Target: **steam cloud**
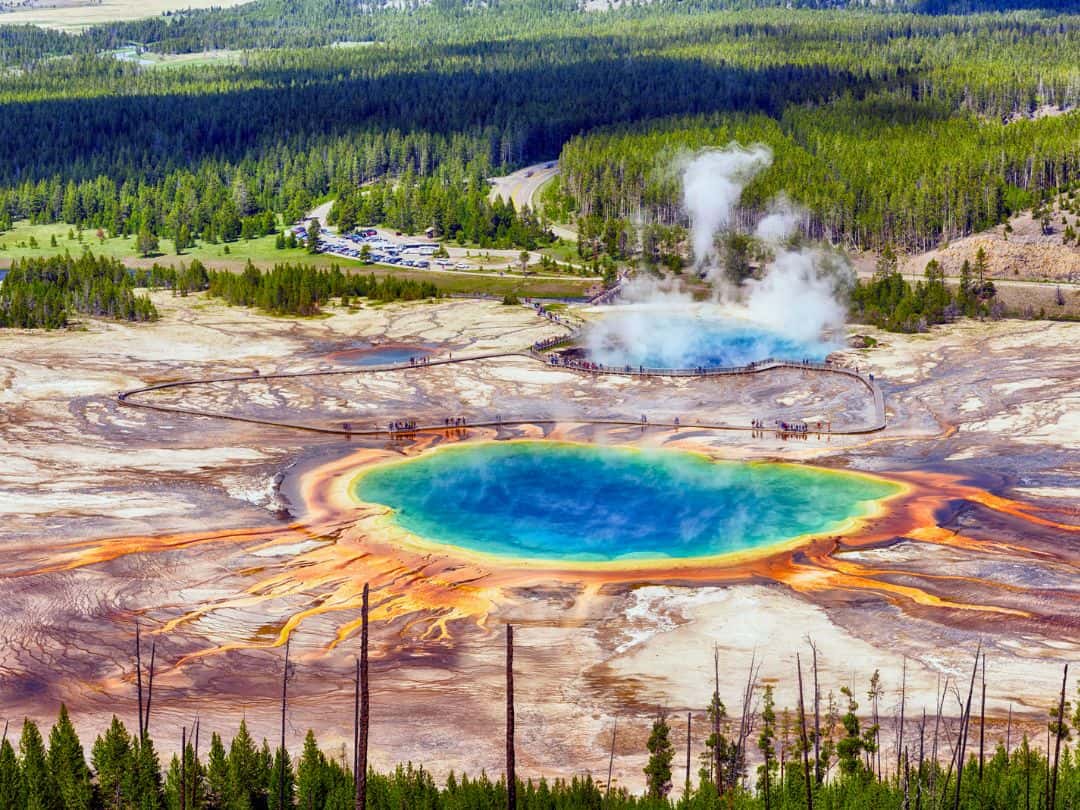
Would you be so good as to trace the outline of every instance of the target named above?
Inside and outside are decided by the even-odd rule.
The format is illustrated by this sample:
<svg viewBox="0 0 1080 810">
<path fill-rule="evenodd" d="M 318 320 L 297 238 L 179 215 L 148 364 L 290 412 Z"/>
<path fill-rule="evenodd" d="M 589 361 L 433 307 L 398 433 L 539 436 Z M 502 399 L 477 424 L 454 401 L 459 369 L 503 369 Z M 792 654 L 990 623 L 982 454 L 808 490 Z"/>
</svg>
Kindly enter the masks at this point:
<svg viewBox="0 0 1080 810">
<path fill-rule="evenodd" d="M 733 144 L 724 150 L 703 152 L 688 162 L 683 169 L 683 203 L 691 221 L 691 240 L 695 261 L 700 268 L 713 257 L 713 242 L 715 235 L 729 225 L 732 213 L 746 185 L 760 171 L 771 166 L 773 156 L 766 146 L 756 145 L 748 149 Z"/>
<path fill-rule="evenodd" d="M 701 365 L 738 365 L 772 356 L 792 359 L 823 356 L 837 345 L 836 338 L 845 322 L 844 294 L 854 281 L 853 270 L 840 256 L 815 247 L 799 247 L 794 240 L 804 213 L 784 196 L 774 199 L 752 233 L 772 257 L 757 276 L 737 285 L 726 277 L 714 247 L 716 236 L 732 227 L 733 213 L 748 182 L 773 163 L 771 151 L 761 144 L 746 148 L 734 143 L 727 148 L 699 153 L 682 163 L 683 202 L 690 219 L 690 238 L 695 267 L 713 289 L 712 301 L 700 304 L 673 284 L 641 275 L 623 288 L 623 303 L 591 329 L 586 340 L 591 356 L 600 363 L 685 367 Z"/>
</svg>

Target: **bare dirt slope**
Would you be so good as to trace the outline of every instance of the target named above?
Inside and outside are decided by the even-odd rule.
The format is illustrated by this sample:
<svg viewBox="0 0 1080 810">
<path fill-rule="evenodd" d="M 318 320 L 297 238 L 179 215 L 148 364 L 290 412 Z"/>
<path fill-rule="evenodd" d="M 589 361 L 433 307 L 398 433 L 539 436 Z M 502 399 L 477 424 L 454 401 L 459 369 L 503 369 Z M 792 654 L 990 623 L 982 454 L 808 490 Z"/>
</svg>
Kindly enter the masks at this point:
<svg viewBox="0 0 1080 810">
<path fill-rule="evenodd" d="M 1064 243 L 1065 226 L 1062 222 L 1063 215 L 1075 231 L 1080 217 L 1055 208 L 1051 220 L 1050 233 L 1044 233 L 1040 222 L 1036 221 L 1030 211 L 1010 220 L 1011 232 L 1007 233 L 1004 225 L 954 241 L 937 249 L 906 257 L 901 263 L 901 271 L 906 274 L 921 274 L 930 260 L 935 259 L 942 265 L 947 276 L 959 276 L 963 261 L 973 262 L 980 247 L 984 249 L 988 258 L 991 278 L 1003 280 L 1080 283 L 1080 245 L 1075 242 Z"/>
</svg>

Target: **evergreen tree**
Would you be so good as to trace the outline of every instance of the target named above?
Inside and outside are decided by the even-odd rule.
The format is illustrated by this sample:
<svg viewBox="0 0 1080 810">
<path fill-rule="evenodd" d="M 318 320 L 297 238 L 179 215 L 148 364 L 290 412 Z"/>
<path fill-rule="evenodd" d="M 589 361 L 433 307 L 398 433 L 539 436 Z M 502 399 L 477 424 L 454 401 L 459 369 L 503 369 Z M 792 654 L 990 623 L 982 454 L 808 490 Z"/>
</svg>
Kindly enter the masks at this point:
<svg viewBox="0 0 1080 810">
<path fill-rule="evenodd" d="M 95 741 L 91 756 L 92 765 L 97 775 L 98 792 L 102 805 L 109 810 L 120 810 L 129 806 L 132 796 L 130 789 L 134 772 L 134 763 L 130 738 L 124 726 L 114 715 L 109 729 Z"/>
<path fill-rule="evenodd" d="M 875 267 L 875 279 L 881 279 L 889 277 L 897 273 L 898 269 L 898 259 L 894 248 L 891 243 L 886 243 L 879 252 Z"/>
<path fill-rule="evenodd" d="M 326 765 L 325 757 L 319 749 L 313 730 L 308 730 L 305 737 L 302 755 L 297 770 L 297 806 L 303 810 L 310 808 L 321 808 L 325 805 L 328 793 L 325 773 Z"/>
<path fill-rule="evenodd" d="M 672 787 L 672 764 L 675 752 L 670 736 L 670 728 L 667 723 L 665 714 L 661 713 L 654 721 L 647 744 L 649 758 L 644 771 L 646 776 L 647 794 L 652 799 L 665 799 Z"/>
<path fill-rule="evenodd" d="M 21 810 L 21 776 L 18 763 L 14 749 L 8 740 L 4 739 L 0 746 L 0 810 Z"/>
<path fill-rule="evenodd" d="M 25 719 L 19 746 L 21 779 L 20 803 L 24 810 L 59 810 L 62 806 L 55 781 L 49 768 L 47 755 L 43 739 L 37 726 L 33 721 Z"/>
<path fill-rule="evenodd" d="M 758 770 L 759 777 L 758 782 L 759 790 L 763 797 L 765 810 L 769 810 L 772 806 L 772 788 L 775 783 L 774 773 L 777 768 L 775 744 L 776 736 L 776 720 L 773 684 L 767 684 L 764 691 L 761 718 L 761 729 L 758 740 L 758 748 L 762 756 L 763 761 Z"/>
<path fill-rule="evenodd" d="M 175 250 L 178 255 L 183 253 L 183 251 L 191 247 L 193 243 L 189 226 L 186 223 L 180 226 L 175 237 Z"/>
<path fill-rule="evenodd" d="M 274 755 L 266 788 L 268 810 L 293 810 L 296 806 L 295 800 L 296 778 L 288 751 L 278 748 Z M 285 803 L 281 804 L 281 796 L 282 774 L 284 770 L 284 789 Z"/>
<path fill-rule="evenodd" d="M 58 720 L 51 730 L 49 740 L 48 763 L 52 778 L 57 787 L 62 806 L 67 810 L 89 810 L 92 804 L 93 796 L 90 775 L 81 743 L 69 717 L 66 706 L 62 704 Z"/>
<path fill-rule="evenodd" d="M 230 774 L 228 757 L 220 736 L 214 731 L 211 738 L 211 742 L 207 760 L 207 807 L 211 810 L 225 810 L 229 807 L 230 795 Z"/>
<path fill-rule="evenodd" d="M 158 250 L 159 244 L 158 239 L 148 227 L 144 226 L 139 230 L 136 242 L 136 249 L 143 257 L 147 257 L 152 253 Z"/>
<path fill-rule="evenodd" d="M 230 810 L 253 810 L 264 806 L 266 782 L 264 771 L 263 755 L 256 746 L 248 731 L 245 721 L 241 721 L 238 733 L 232 740 L 227 757 L 227 770 L 228 774 L 226 807 Z"/>
<path fill-rule="evenodd" d="M 163 782 L 159 759 L 151 739 L 148 737 L 143 740 L 134 742 L 130 794 L 135 805 L 141 810 L 160 810 L 164 805 Z"/>
<path fill-rule="evenodd" d="M 987 279 L 987 275 L 989 270 L 989 259 L 984 247 L 980 245 L 976 252 L 973 268 L 977 293 L 980 297 Z"/>
<path fill-rule="evenodd" d="M 863 763 L 862 754 L 868 752 L 866 736 L 862 733 L 859 719 L 857 715 L 858 705 L 854 698 L 853 693 L 848 687 L 842 687 L 841 692 L 847 699 L 847 711 L 841 719 L 845 734 L 837 743 L 837 755 L 842 775 L 849 778 L 858 776 L 868 772 Z"/>
</svg>

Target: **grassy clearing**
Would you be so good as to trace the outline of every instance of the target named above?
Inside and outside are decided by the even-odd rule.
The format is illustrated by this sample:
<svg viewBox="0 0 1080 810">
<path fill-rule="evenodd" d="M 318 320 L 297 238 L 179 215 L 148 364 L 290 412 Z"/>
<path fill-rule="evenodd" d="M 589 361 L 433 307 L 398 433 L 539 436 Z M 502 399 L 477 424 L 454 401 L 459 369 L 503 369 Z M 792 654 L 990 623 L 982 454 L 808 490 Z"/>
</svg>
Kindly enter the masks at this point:
<svg viewBox="0 0 1080 810">
<path fill-rule="evenodd" d="M 223 65 L 240 63 L 242 52 L 237 50 L 218 50 L 178 54 L 165 54 L 148 51 L 139 52 L 135 47 L 128 47 L 112 52 L 117 59 L 138 64 L 144 67 L 165 67 Z"/>
<path fill-rule="evenodd" d="M 110 0 L 106 2 L 76 2 L 63 2 L 40 7 L 22 8 L 4 13 L 3 20 L 4 25 L 15 25 L 30 24 L 75 33 L 90 26 L 119 21 L 135 20 L 156 16 L 165 12 L 199 8 L 237 6 L 249 0 Z"/>
<path fill-rule="evenodd" d="M 172 240 L 161 238 L 158 252 L 143 258 L 136 250 L 134 237 L 117 237 L 100 239 L 93 230 L 79 231 L 73 226 L 65 224 L 33 225 L 26 221 L 19 221 L 11 230 L 0 232 L 0 266 L 9 266 L 12 260 L 17 259 L 79 253 L 87 248 L 97 255 L 110 256 L 138 266 L 146 266 L 153 263 L 172 264 L 198 259 L 208 265 L 219 262 L 245 262 L 249 259 L 258 264 L 300 260 L 309 254 L 302 248 L 279 250 L 275 248 L 275 235 L 223 244 L 200 243 L 177 256 Z"/>
<path fill-rule="evenodd" d="M 561 263 L 569 263 L 577 265 L 583 264 L 583 261 L 578 254 L 577 246 L 563 239 L 559 239 L 556 243 L 548 247 L 543 248 L 539 252 Z"/>
<path fill-rule="evenodd" d="M 479 273 L 443 273 L 380 265 L 366 265 L 360 262 L 326 255 L 311 255 L 303 248 L 278 250 L 275 246 L 275 235 L 223 244 L 200 243 L 177 256 L 171 240 L 161 239 L 158 253 L 149 257 L 137 255 L 134 237 L 99 240 L 94 231 L 83 231 L 80 242 L 78 229 L 64 224 L 34 225 L 22 220 L 10 230 L 0 233 L 0 267 L 9 267 L 14 259 L 63 255 L 66 251 L 75 254 L 87 249 L 98 255 L 113 257 L 132 267 L 148 268 L 154 264 L 177 265 L 197 259 L 210 268 L 240 272 L 249 260 L 263 270 L 283 262 L 302 263 L 318 267 L 340 266 L 344 271 L 431 281 L 448 294 L 516 295 L 534 297 L 581 297 L 593 282 L 571 276 L 561 279 L 543 279 L 487 276 Z"/>
</svg>

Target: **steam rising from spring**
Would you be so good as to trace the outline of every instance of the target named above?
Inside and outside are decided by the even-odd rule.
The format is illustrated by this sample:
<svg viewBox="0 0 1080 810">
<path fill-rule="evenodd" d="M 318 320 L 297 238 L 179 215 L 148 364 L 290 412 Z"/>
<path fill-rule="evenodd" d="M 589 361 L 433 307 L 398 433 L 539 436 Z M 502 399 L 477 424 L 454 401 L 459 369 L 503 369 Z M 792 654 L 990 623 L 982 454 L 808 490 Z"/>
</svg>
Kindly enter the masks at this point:
<svg viewBox="0 0 1080 810">
<path fill-rule="evenodd" d="M 769 167 L 773 161 L 771 151 L 763 145 L 755 145 L 748 149 L 733 144 L 723 151 L 704 151 L 688 162 L 683 169 L 683 203 L 691 222 L 691 241 L 696 264 L 701 267 L 713 257 L 713 241 L 716 234 L 729 226 L 732 214 L 745 187 L 758 172 Z"/>
<path fill-rule="evenodd" d="M 681 162 L 684 207 L 690 219 L 690 238 L 695 268 L 713 290 L 709 304 L 696 302 L 676 284 L 641 275 L 623 288 L 624 302 L 590 330 L 587 340 L 591 357 L 604 364 L 661 364 L 667 366 L 738 365 L 772 356 L 788 359 L 822 358 L 834 347 L 846 320 L 845 296 L 855 277 L 846 260 L 829 250 L 798 245 L 797 236 L 804 213 L 784 196 L 773 199 L 752 233 L 767 257 L 757 275 L 740 283 L 729 279 L 714 247 L 717 236 L 734 228 L 734 213 L 747 183 L 772 164 L 772 152 L 762 144 L 745 147 L 733 143 L 724 149 L 701 152 Z"/>
</svg>

